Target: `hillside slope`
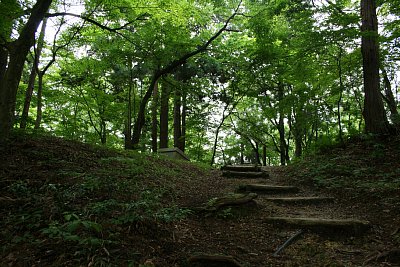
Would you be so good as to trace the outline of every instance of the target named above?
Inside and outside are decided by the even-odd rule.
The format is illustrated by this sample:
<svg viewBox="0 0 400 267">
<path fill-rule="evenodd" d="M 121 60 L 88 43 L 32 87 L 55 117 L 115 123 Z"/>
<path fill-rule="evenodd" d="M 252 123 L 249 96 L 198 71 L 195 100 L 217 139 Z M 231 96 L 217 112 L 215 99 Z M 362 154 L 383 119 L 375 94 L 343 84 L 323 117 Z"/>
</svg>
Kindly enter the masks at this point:
<svg viewBox="0 0 400 267">
<path fill-rule="evenodd" d="M 169 160 L 152 155 L 112 150 L 57 138 L 22 134 L 14 136 L 9 143 L 0 145 L 0 227 L 1 265 L 14 266 L 212 266 L 208 263 L 189 264 L 188 258 L 198 255 L 223 255 L 231 257 L 242 266 L 387 266 L 396 266 L 399 259 L 396 250 L 400 245 L 400 160 L 400 143 L 398 139 L 388 140 L 353 140 L 344 147 L 336 147 L 287 167 L 267 167 L 270 179 L 258 179 L 224 178 L 218 170 L 212 170 L 189 163 Z M 215 203 L 217 197 L 231 195 L 239 186 L 248 183 L 258 183 L 280 185 L 297 185 L 301 191 L 289 195 L 294 197 L 313 196 L 334 196 L 335 202 L 315 205 L 285 205 L 272 203 L 268 195 L 259 195 L 255 202 L 237 207 L 225 207 L 215 212 L 201 212 L 198 207 Z M 306 230 L 297 241 L 283 250 L 277 258 L 272 256 L 276 249 L 297 232 L 299 228 L 278 226 L 265 222 L 271 216 L 284 216 L 288 215 L 336 219 L 357 218 L 371 222 L 372 228 L 361 237 L 337 232 L 322 233 Z M 232 263 L 219 263 L 214 266 L 237 266 Z"/>
<path fill-rule="evenodd" d="M 210 172 L 194 165 L 132 152 L 120 152 L 53 137 L 28 135 L 15 135 L 8 143 L 0 146 L 0 241 L 1 251 L 0 262 L 13 266 L 72 266 L 107 263 L 115 266 L 128 265 L 135 266 L 149 258 L 152 253 L 163 254 L 160 249 L 169 248 L 171 222 L 183 218 L 190 211 L 184 207 L 199 205 L 202 200 L 215 196 L 218 189 L 208 191 L 200 190 L 204 179 L 209 180 Z"/>
</svg>

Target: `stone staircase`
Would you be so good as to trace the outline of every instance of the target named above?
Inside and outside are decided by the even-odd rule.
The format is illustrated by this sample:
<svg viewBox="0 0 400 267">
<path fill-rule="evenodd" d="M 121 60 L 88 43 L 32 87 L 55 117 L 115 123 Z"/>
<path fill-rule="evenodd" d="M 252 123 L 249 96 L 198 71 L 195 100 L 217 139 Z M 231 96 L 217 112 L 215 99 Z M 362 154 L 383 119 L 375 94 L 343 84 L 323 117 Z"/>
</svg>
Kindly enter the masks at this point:
<svg viewBox="0 0 400 267">
<path fill-rule="evenodd" d="M 223 176 L 225 177 L 232 178 L 252 179 L 257 178 L 268 178 L 269 176 L 270 175 L 259 166 L 255 165 L 226 165 L 221 168 Z"/>
<path fill-rule="evenodd" d="M 206 206 L 199 208 L 199 211 L 207 214 L 211 214 L 227 207 L 256 203 L 261 210 L 269 210 L 265 215 L 257 218 L 260 223 L 271 225 L 278 228 L 282 228 L 286 231 L 298 230 L 292 235 L 270 256 L 277 257 L 288 246 L 292 243 L 301 238 L 304 233 L 309 232 L 344 238 L 348 238 L 361 235 L 367 231 L 371 226 L 368 221 L 360 220 L 344 214 L 337 213 L 334 215 L 330 213 L 330 209 L 336 206 L 335 198 L 331 197 L 310 195 L 299 188 L 295 186 L 285 185 L 278 185 L 268 181 L 270 176 L 266 168 L 262 168 L 254 165 L 238 165 L 240 166 L 229 165 L 221 168 L 223 177 L 231 179 L 249 180 L 249 184 L 242 184 L 237 187 L 234 193 L 230 193 L 224 196 L 213 199 Z M 218 254 L 201 254 L 189 258 L 188 261 L 195 266 L 228 266 L 241 267 L 245 266 L 238 262 L 235 257 Z M 234 181 L 232 185 L 237 184 L 238 181 Z"/>
<path fill-rule="evenodd" d="M 341 232 L 348 234 L 357 235 L 361 234 L 370 228 L 370 223 L 367 221 L 359 220 L 355 218 L 335 218 L 317 217 L 311 212 L 306 212 L 305 214 L 295 215 L 292 214 L 268 217 L 263 220 L 263 222 L 280 226 L 327 233 L 331 232 L 336 234 Z M 296 205 L 297 207 L 302 206 L 308 206 L 312 211 L 312 206 L 320 206 L 329 203 L 334 203 L 335 199 L 331 197 L 321 196 L 316 196 L 298 195 L 302 192 L 297 186 L 287 186 L 268 184 L 264 180 L 259 182 L 240 185 L 236 190 L 236 193 L 247 194 L 256 193 L 259 200 L 265 202 L 283 206 L 283 208 Z M 236 166 L 232 165 L 221 168 L 224 176 L 229 178 L 246 179 L 260 179 L 258 178 L 267 179 L 269 175 L 267 171 L 258 166 L 250 165 L 240 165 Z M 313 216 L 308 216 L 309 213 Z"/>
</svg>

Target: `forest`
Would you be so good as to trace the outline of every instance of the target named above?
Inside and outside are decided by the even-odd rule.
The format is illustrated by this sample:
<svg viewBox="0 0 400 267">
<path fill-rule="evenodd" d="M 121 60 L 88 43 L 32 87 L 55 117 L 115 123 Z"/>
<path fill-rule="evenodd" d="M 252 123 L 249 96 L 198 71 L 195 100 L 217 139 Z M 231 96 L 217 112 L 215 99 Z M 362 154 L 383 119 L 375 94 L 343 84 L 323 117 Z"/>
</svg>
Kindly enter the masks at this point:
<svg viewBox="0 0 400 267">
<path fill-rule="evenodd" d="M 398 110 L 400 77 L 400 0 L 35 0 L 0 0 L 0 266 L 178 267 L 381 266 L 400 266 L 400 118 Z M 191 160 L 174 159 L 158 153 L 172 148 Z"/>
<path fill-rule="evenodd" d="M 3 0 L 0 5 L 1 20 L 0 81 L 0 137 L 4 141 L 14 128 L 42 130 L 64 138 L 110 147 L 131 149 L 155 153 L 159 148 L 178 147 L 194 161 L 211 164 L 252 163 L 267 165 L 284 165 L 327 144 L 344 142 L 348 137 L 360 134 L 375 135 L 394 135 L 398 127 L 399 45 L 399 1 L 351 0 L 326 1 L 290 0 L 212 0 L 109 1 L 105 0 L 72 1 L 23 1 Z"/>
</svg>

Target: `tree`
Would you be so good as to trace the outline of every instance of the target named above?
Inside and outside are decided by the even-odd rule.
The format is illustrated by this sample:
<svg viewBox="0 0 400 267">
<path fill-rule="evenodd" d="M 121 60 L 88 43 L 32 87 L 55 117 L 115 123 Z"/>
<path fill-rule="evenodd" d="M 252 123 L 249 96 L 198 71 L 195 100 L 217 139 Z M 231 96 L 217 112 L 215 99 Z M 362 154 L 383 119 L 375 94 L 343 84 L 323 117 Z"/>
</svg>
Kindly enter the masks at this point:
<svg viewBox="0 0 400 267">
<path fill-rule="evenodd" d="M 361 27 L 362 37 L 361 49 L 363 60 L 364 94 L 365 93 L 363 114 L 365 121 L 365 130 L 367 133 L 378 134 L 389 134 L 389 126 L 380 91 L 379 66 L 380 66 L 379 59 L 378 27 L 376 11 L 376 0 L 361 0 L 361 15 L 362 23 Z"/>
<path fill-rule="evenodd" d="M 41 29 L 37 44 L 37 47 L 34 52 L 34 58 L 29 79 L 28 85 L 25 96 L 25 100 L 22 115 L 21 114 L 20 128 L 24 129 L 26 127 L 31 100 L 34 88 L 36 78 L 39 66 L 39 62 L 44 44 L 44 39 L 47 22 L 47 18 L 44 18 Z"/>
<path fill-rule="evenodd" d="M 39 25 L 43 19 L 53 0 L 38 0 L 32 8 L 29 18 L 26 23 L 22 27 L 17 39 L 12 41 L 10 40 L 9 36 L 2 36 L 1 41 L 0 59 L 2 60 L 0 83 L 0 140 L 4 140 L 8 137 L 13 126 L 17 92 L 22 73 L 27 55 L 30 49 L 33 45 L 35 41 L 35 33 Z M 4 21 L 8 24 L 11 24 L 14 19 L 6 16 Z M 1 5 L 7 5 L 7 2 L 3 4 Z"/>
<path fill-rule="evenodd" d="M 169 109 L 169 104 L 170 86 L 168 82 L 164 80 L 162 84 L 161 98 L 160 102 L 160 142 L 159 147 L 162 148 L 167 148 L 169 139 L 168 136 L 168 131 Z"/>
<path fill-rule="evenodd" d="M 158 148 L 158 129 L 157 112 L 158 102 L 159 97 L 158 88 L 158 81 L 155 85 L 155 88 L 153 89 L 152 112 L 152 150 L 155 154 L 157 152 Z"/>
<path fill-rule="evenodd" d="M 145 123 L 145 113 L 147 104 L 151 96 L 154 87 L 157 80 L 165 75 L 169 74 L 174 71 L 177 67 L 181 66 L 187 62 L 187 60 L 205 51 L 209 47 L 211 43 L 219 37 L 227 28 L 229 24 L 235 17 L 238 13 L 241 6 L 242 1 L 240 1 L 233 13 L 229 17 L 224 23 L 222 27 L 205 42 L 197 47 L 198 48 L 191 52 L 186 53 L 169 63 L 163 67 L 155 70 L 152 76 L 150 84 L 141 101 L 137 117 L 133 128 L 132 141 L 133 146 L 136 147 L 138 146 L 140 140 L 142 129 Z"/>
</svg>

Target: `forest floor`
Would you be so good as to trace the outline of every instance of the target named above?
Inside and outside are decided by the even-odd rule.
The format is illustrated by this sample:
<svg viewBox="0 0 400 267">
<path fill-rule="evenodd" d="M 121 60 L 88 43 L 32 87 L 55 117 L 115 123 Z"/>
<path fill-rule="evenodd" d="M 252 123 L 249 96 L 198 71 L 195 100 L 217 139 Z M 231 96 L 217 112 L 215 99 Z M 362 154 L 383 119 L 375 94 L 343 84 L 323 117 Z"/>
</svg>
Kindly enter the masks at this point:
<svg viewBox="0 0 400 267">
<path fill-rule="evenodd" d="M 196 164 L 181 162 L 139 153 L 115 151 L 49 136 L 17 134 L 8 143 L 0 145 L 0 266 L 400 266 L 400 138 L 389 138 L 385 140 L 352 139 L 344 146 L 330 147 L 319 153 L 286 167 L 265 167 L 270 176 L 266 179 L 235 179 L 223 177 L 221 171 Z M 200 212 L 199 207 L 210 205 L 218 198 L 233 193 L 242 184 L 294 185 L 301 191 L 283 196 L 334 196 L 334 202 L 315 205 L 297 204 L 276 204 L 266 199 L 272 195 L 259 195 L 254 202 L 245 205 L 226 207 L 213 212 Z M 358 219 L 370 222 L 371 228 L 364 233 L 356 235 L 338 231 L 315 231 L 272 224 L 265 221 L 272 216 L 309 217 L 331 219 Z M 229 256 L 232 263 L 194 263 L 189 261 L 200 255 Z M 300 230 L 306 231 L 275 257 L 274 251 Z"/>
</svg>

